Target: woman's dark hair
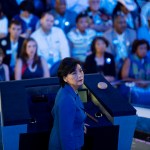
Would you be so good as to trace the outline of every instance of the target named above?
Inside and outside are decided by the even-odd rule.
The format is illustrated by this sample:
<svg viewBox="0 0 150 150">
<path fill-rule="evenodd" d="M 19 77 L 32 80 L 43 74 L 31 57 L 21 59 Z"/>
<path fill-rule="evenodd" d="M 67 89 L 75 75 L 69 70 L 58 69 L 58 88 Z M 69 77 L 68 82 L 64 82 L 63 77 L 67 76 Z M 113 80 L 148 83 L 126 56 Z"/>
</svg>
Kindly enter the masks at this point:
<svg viewBox="0 0 150 150">
<path fill-rule="evenodd" d="M 66 83 L 63 79 L 65 77 L 69 74 L 75 71 L 75 70 L 77 66 L 77 64 L 81 65 L 80 61 L 77 60 L 73 58 L 69 57 L 65 58 L 62 60 L 58 69 L 57 75 L 58 75 L 60 83 L 60 84 L 63 88 Z"/>
<path fill-rule="evenodd" d="M 137 49 L 140 45 L 146 44 L 147 45 L 147 49 L 148 51 L 150 47 L 148 41 L 147 41 L 143 39 L 139 40 L 138 39 L 134 41 L 132 45 L 132 51 L 130 52 L 135 53 L 136 53 Z"/>
<path fill-rule="evenodd" d="M 103 37 L 98 36 L 94 38 L 91 44 L 91 51 L 95 54 L 96 53 L 96 49 L 95 46 L 97 41 L 99 40 L 103 41 L 106 45 L 107 48 L 109 44 L 109 43 L 107 39 Z"/>
<path fill-rule="evenodd" d="M 25 39 L 23 43 L 20 56 L 24 63 L 26 64 L 28 59 L 28 55 L 26 51 L 27 47 L 27 44 L 31 41 L 35 42 L 37 47 L 37 42 L 32 38 L 31 37 L 26 39 Z M 33 69 L 36 64 L 40 64 L 41 65 L 39 57 L 37 54 L 37 50 L 34 57 L 33 65 L 32 63 L 32 67 Z"/>
</svg>

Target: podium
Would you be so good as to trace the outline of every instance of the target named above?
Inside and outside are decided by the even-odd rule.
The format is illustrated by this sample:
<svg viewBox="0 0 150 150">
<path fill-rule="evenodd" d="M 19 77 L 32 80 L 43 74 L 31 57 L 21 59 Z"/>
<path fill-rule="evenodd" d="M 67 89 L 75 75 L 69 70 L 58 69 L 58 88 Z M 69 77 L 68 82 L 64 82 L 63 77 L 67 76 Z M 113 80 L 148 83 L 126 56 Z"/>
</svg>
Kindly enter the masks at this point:
<svg viewBox="0 0 150 150">
<path fill-rule="evenodd" d="M 113 87 L 111 85 L 108 81 L 105 80 L 103 76 L 95 74 L 96 75 L 90 74 L 92 75 L 86 75 L 85 78 L 85 84 L 87 88 L 93 95 L 93 102 L 102 112 L 109 120 L 113 125 L 117 125 L 119 126 L 118 143 L 118 150 L 129 150 L 131 149 L 132 139 L 134 135 L 134 132 L 136 127 L 137 117 L 135 108 L 131 105 L 129 104 L 128 100 L 127 100 Z M 101 90 L 98 87 L 97 89 L 97 84 L 102 81 L 104 82 L 108 85 L 107 89 Z"/>
<path fill-rule="evenodd" d="M 1 82 L 0 87 L 1 108 L 2 136 L 3 150 L 32 150 L 37 149 L 48 150 L 48 145 L 50 132 L 53 124 L 53 119 L 51 115 L 51 110 L 54 104 L 55 98 L 57 92 L 60 87 L 58 78 L 55 77 L 51 78 L 36 79 L 15 81 L 5 82 Z M 79 91 L 84 102 L 85 110 L 94 117 L 97 112 L 104 114 L 97 119 L 98 123 L 95 122 L 89 118 L 85 121 L 90 125 L 87 129 L 87 133 L 85 136 L 85 141 L 84 145 L 83 150 L 96 150 L 100 149 L 123 150 L 130 150 L 135 127 L 137 118 L 136 111 L 110 84 L 100 75 L 94 74 L 96 75 L 85 75 L 85 80 L 84 85 Z M 97 83 L 101 81 L 107 83 L 108 88 L 104 90 L 97 89 Z"/>
</svg>

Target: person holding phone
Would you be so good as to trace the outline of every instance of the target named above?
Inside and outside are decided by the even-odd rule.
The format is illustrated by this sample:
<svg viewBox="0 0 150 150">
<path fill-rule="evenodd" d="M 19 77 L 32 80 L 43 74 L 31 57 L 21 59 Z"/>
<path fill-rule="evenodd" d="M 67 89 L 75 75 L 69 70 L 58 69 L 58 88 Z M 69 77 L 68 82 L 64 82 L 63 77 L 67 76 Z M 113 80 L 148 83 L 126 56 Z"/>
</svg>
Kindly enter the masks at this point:
<svg viewBox="0 0 150 150">
<path fill-rule="evenodd" d="M 79 61 L 78 61 L 73 58 L 69 58 L 67 57 L 61 61 L 58 71 L 58 75 L 60 82 L 61 87 L 58 92 L 56 98 L 54 106 L 52 110 L 52 114 L 54 119 L 53 127 L 50 135 L 49 146 L 49 150 L 80 150 L 84 143 L 84 130 L 85 130 L 84 126 L 84 122 L 86 118 L 86 115 L 84 111 L 84 107 L 78 94 L 78 88 L 83 85 L 84 79 L 84 73 L 81 66 Z"/>
</svg>

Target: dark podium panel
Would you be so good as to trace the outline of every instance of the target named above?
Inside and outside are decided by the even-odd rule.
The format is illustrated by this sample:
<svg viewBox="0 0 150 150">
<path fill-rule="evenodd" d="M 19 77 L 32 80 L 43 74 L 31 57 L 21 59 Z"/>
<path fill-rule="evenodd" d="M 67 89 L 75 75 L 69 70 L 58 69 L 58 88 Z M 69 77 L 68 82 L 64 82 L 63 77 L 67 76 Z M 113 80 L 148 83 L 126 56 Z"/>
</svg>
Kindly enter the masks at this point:
<svg viewBox="0 0 150 150">
<path fill-rule="evenodd" d="M 58 78 L 48 78 L 46 79 L 38 79 L 17 81 L 3 82 L 0 85 L 1 98 L 2 122 L 2 135 L 3 149 L 6 150 L 31 150 L 38 149 L 47 150 L 48 146 L 50 132 L 53 124 L 53 119 L 51 115 L 51 110 L 54 104 L 55 98 L 57 92 L 60 87 L 59 85 Z M 113 93 L 116 99 L 118 94 L 113 88 L 102 76 L 98 75 L 85 75 L 85 87 L 83 86 L 79 91 L 82 99 L 83 99 L 86 112 L 87 112 L 98 120 L 98 124 L 89 118 L 86 119 L 86 123 L 90 125 L 87 129 L 87 133 L 85 136 L 85 142 L 83 150 L 96 150 L 101 149 L 110 150 L 125 150 L 120 146 L 123 139 L 127 138 L 128 142 L 123 141 L 130 147 L 131 139 L 134 128 L 136 113 L 132 106 L 125 101 L 113 100 Z M 97 83 L 102 80 L 108 84 L 108 90 L 101 90 L 97 88 Z M 98 118 L 94 117 L 96 113 L 100 113 L 104 114 Z M 128 127 L 124 125 L 124 121 L 132 124 L 133 125 L 128 124 Z M 110 94 L 111 89 L 111 97 L 107 96 Z M 121 100 L 122 100 L 122 97 L 118 96 Z M 127 134 L 126 132 L 131 132 Z"/>
</svg>

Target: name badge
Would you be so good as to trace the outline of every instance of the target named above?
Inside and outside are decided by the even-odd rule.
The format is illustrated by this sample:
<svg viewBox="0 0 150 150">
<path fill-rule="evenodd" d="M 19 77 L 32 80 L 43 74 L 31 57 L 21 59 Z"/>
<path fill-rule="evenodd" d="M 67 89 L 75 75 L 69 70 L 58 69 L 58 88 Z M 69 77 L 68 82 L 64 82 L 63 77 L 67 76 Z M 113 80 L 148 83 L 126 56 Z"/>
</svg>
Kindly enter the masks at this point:
<svg viewBox="0 0 150 150">
<path fill-rule="evenodd" d="M 12 54 L 12 50 L 6 50 L 6 54 L 8 55 Z"/>
</svg>

